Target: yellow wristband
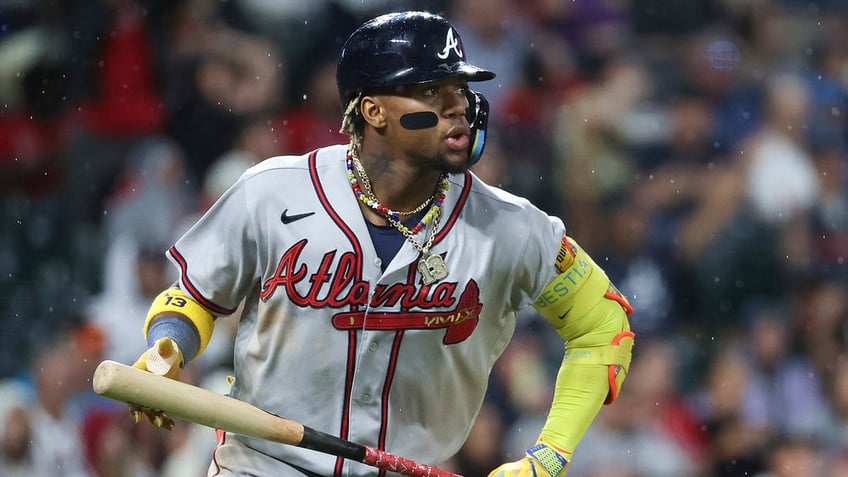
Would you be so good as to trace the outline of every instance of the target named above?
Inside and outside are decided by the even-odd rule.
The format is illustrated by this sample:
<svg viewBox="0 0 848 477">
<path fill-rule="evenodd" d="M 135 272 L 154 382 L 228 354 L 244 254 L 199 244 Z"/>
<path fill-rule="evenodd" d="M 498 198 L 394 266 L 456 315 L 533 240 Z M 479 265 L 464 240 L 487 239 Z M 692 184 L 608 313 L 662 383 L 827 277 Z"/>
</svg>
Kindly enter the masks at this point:
<svg viewBox="0 0 848 477">
<path fill-rule="evenodd" d="M 158 295 L 154 300 L 149 309 L 143 331 L 146 340 L 150 326 L 157 316 L 169 312 L 178 314 L 188 319 L 194 326 L 198 334 L 200 343 L 197 353 L 191 357 L 186 357 L 189 361 L 193 359 L 203 351 L 211 339 L 214 328 L 214 316 L 207 310 L 190 297 L 186 295 L 179 289 L 167 289 Z"/>
</svg>

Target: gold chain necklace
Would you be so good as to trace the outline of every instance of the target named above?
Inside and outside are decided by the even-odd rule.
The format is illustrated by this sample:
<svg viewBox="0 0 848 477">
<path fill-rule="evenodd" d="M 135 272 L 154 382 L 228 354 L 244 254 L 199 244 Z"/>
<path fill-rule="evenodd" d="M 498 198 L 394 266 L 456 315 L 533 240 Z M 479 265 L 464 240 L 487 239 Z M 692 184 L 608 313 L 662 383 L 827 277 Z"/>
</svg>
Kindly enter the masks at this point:
<svg viewBox="0 0 848 477">
<path fill-rule="evenodd" d="M 442 205 L 445 198 L 445 194 L 449 187 L 446 173 L 442 176 L 442 180 L 438 189 L 426 202 L 407 214 L 410 215 L 419 212 L 432 202 L 432 207 L 416 225 L 411 229 L 402 223 L 400 219 L 401 214 L 386 207 L 379 203 L 371 188 L 370 181 L 361 164 L 353 152 L 349 152 L 346 159 L 346 166 L 348 170 L 348 177 L 357 198 L 371 208 L 385 216 L 391 225 L 397 229 L 420 253 L 421 257 L 417 264 L 417 268 L 424 284 L 429 285 L 444 278 L 449 274 L 442 256 L 430 254 L 429 250 L 433 243 L 438 229 Z M 419 244 L 413 236 L 426 227 L 427 222 L 433 220 L 433 227 L 429 237 L 423 245 Z M 367 192 L 362 190 L 356 176 L 356 172 L 360 175 L 363 185 L 367 184 Z"/>
</svg>

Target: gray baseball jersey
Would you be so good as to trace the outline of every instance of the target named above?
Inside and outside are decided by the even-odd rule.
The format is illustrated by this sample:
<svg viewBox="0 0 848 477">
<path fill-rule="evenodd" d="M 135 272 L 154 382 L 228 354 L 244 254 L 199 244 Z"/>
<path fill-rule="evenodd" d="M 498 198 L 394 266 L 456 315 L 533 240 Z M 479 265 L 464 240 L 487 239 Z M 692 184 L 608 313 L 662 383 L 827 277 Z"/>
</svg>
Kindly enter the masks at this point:
<svg viewBox="0 0 848 477">
<path fill-rule="evenodd" d="M 487 185 L 471 173 L 452 175 L 431 253 L 443 256 L 449 273 L 445 279 L 423 286 L 415 266 L 420 253 L 406 241 L 384 272 L 348 178 L 345 163 L 346 145 L 326 147 L 306 155 L 269 158 L 247 171 L 167 253 L 181 271 L 181 289 L 219 316 L 231 314 L 246 297 L 235 343 L 235 381 L 230 395 L 321 431 L 432 465 L 444 462 L 460 449 L 482 404 L 491 368 L 514 332 L 516 311 L 529 306 L 555 274 L 554 259 L 565 230 L 563 222 L 540 211 L 526 200 Z M 279 462 L 286 462 L 323 476 L 374 476 L 376 469 L 304 449 L 228 434 L 221 438 L 209 475 L 301 476 Z M 432 223 L 415 237 L 422 243 L 432 229 Z"/>
</svg>

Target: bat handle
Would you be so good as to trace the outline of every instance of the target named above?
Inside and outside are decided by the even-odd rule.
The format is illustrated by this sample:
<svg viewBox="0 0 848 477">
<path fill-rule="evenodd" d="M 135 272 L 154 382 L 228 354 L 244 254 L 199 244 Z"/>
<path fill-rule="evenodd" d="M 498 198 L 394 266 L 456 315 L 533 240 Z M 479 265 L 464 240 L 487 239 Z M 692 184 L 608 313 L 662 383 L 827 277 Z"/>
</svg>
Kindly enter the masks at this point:
<svg viewBox="0 0 848 477">
<path fill-rule="evenodd" d="M 369 465 L 385 470 L 394 472 L 411 477 L 463 477 L 456 474 L 391 454 L 381 450 L 365 446 L 365 456 L 362 462 Z"/>
</svg>

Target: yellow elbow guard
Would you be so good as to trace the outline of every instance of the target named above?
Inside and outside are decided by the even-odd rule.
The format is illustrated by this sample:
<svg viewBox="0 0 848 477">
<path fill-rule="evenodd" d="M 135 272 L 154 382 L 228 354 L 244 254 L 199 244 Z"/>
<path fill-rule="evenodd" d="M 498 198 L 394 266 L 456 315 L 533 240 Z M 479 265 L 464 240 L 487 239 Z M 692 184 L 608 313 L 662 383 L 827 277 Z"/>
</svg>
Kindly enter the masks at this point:
<svg viewBox="0 0 848 477">
<path fill-rule="evenodd" d="M 595 346 L 575 347 L 567 347 L 562 366 L 579 365 L 603 365 L 607 367 L 607 378 L 608 392 L 604 404 L 611 404 L 617 398 L 623 382 L 629 369 L 634 341 L 634 332 L 628 330 L 617 333 L 608 344 Z"/>
<path fill-rule="evenodd" d="M 158 295 L 154 300 L 149 309 L 143 331 L 146 340 L 152 323 L 160 314 L 175 313 L 185 318 L 193 325 L 199 336 L 199 347 L 194 356 L 187 357 L 189 362 L 201 354 L 211 339 L 214 328 L 214 319 L 213 315 L 193 299 L 185 294 L 179 289 L 167 289 Z"/>
</svg>

